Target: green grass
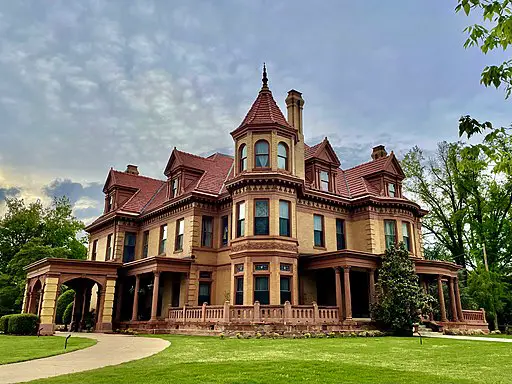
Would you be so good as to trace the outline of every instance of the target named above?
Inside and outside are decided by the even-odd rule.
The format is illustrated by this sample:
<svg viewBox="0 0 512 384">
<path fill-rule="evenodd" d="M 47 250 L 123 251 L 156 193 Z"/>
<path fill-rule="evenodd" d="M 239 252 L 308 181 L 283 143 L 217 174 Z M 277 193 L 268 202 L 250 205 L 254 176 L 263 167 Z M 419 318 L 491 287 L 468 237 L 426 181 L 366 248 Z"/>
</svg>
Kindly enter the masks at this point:
<svg viewBox="0 0 512 384">
<path fill-rule="evenodd" d="M 160 353 L 151 357 L 116 366 L 38 381 L 42 383 L 68 383 L 72 382 L 91 383 L 284 383 L 297 382 L 338 383 L 510 383 L 512 379 L 512 349 L 510 344 L 480 341 L 464 341 L 441 339 L 424 339 L 421 346 L 418 338 L 347 338 L 325 339 L 251 339 L 247 340 L 221 339 L 214 337 L 161 336 L 171 342 L 171 346 Z"/>
<path fill-rule="evenodd" d="M 42 337 L 32 336 L 20 336 L 0 335 L 0 364 L 5 364 L 29 360 L 56 355 L 77 350 L 94 345 L 96 341 L 91 339 L 72 337 L 69 339 L 67 349 L 64 350 L 65 337 L 47 336 Z"/>
</svg>

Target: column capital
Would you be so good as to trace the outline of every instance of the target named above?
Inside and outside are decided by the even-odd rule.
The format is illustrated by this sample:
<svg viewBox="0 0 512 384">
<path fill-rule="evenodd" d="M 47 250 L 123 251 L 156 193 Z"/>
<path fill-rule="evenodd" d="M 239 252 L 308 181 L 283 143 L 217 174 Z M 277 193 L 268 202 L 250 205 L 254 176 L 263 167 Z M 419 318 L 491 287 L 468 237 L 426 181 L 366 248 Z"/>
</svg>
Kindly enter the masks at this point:
<svg viewBox="0 0 512 384">
<path fill-rule="evenodd" d="M 343 269 L 345 273 L 349 272 L 351 268 L 351 266 L 347 265 L 348 266 L 343 266 Z"/>
</svg>

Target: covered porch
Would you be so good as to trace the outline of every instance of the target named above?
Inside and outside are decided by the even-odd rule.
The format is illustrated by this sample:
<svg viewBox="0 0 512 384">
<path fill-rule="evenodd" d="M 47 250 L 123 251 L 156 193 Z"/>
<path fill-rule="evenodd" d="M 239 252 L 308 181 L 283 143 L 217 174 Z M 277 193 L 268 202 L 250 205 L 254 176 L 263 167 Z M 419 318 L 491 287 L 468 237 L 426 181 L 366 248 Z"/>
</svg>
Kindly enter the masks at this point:
<svg viewBox="0 0 512 384">
<path fill-rule="evenodd" d="M 168 314 L 166 309 L 170 306 L 182 306 L 187 302 L 188 294 L 191 259 L 183 259 L 155 256 L 124 264 L 119 274 L 115 307 L 114 323 L 122 328 L 153 328 L 158 327 L 158 323 L 164 322 Z"/>
<path fill-rule="evenodd" d="M 55 328 L 56 303 L 64 284 L 75 291 L 71 323 L 72 330 L 81 330 L 85 328 L 86 316 L 91 305 L 91 300 L 95 298 L 93 322 L 95 331 L 110 331 L 112 327 L 112 315 L 117 271 L 121 264 L 116 262 L 106 262 L 52 258 L 45 258 L 26 267 L 27 275 L 27 281 L 22 311 L 24 313 L 34 313 L 40 317 L 40 335 L 52 335 Z"/>
</svg>

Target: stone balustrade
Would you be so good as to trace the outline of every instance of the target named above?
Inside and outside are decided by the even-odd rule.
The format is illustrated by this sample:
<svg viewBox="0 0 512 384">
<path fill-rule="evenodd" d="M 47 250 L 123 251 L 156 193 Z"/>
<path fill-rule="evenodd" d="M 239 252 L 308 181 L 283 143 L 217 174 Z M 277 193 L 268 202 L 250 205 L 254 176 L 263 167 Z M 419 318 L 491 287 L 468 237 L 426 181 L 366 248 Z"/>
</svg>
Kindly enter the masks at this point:
<svg viewBox="0 0 512 384">
<path fill-rule="evenodd" d="M 486 323 L 485 310 L 483 309 L 479 309 L 481 310 L 462 310 L 464 322 L 469 323 L 480 323 L 478 324 Z"/>
<path fill-rule="evenodd" d="M 311 305 L 291 305 L 288 301 L 283 305 L 261 305 L 256 301 L 253 306 L 231 305 L 227 302 L 223 305 L 207 305 L 206 303 L 201 306 L 170 307 L 168 313 L 168 320 L 170 324 L 190 324 L 199 323 L 222 324 L 255 324 L 260 323 L 297 325 L 302 324 L 320 325 L 325 324 L 338 324 L 340 321 L 338 307 L 332 306 L 318 306 L 315 302 Z"/>
</svg>

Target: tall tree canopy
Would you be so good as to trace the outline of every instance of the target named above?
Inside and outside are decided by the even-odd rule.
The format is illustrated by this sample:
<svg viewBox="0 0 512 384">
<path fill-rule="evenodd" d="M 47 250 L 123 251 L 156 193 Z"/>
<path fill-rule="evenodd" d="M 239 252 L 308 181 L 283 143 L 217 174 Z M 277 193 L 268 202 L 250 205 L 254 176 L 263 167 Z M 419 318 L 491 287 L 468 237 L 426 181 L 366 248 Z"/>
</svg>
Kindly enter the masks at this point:
<svg viewBox="0 0 512 384">
<path fill-rule="evenodd" d="M 19 310 L 22 302 L 25 279 L 24 267 L 38 260 L 48 257 L 54 257 L 82 259 L 86 258 L 87 250 L 84 244 L 85 240 L 77 238 L 84 228 L 84 224 L 73 216 L 70 201 L 65 198 L 55 199 L 49 207 L 44 207 L 40 201 L 26 205 L 22 199 L 7 199 L 7 211 L 0 221 L 0 314 L 11 313 Z"/>
</svg>

